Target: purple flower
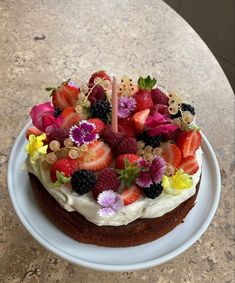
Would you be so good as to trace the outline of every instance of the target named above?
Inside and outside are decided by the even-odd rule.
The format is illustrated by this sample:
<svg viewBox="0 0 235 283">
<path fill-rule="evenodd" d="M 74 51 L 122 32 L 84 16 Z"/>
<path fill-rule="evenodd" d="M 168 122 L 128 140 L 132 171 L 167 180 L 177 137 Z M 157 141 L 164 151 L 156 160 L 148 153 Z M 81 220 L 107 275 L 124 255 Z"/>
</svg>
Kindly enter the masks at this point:
<svg viewBox="0 0 235 283">
<path fill-rule="evenodd" d="M 152 161 L 153 162 L 147 162 L 146 160 L 142 159 L 138 160 L 137 162 L 138 164 L 142 169 L 137 178 L 136 179 L 136 183 L 143 188 L 148 187 L 152 184 L 155 183 L 159 183 L 162 179 L 166 168 L 166 164 L 165 160 L 161 157 L 160 156 L 156 156 Z"/>
<path fill-rule="evenodd" d="M 72 141 L 78 146 L 80 146 L 84 144 L 88 144 L 95 140 L 99 138 L 99 135 L 95 133 L 95 131 L 96 127 L 94 123 L 89 123 L 88 121 L 84 120 L 83 120 L 79 122 L 79 125 L 75 125 L 70 128 L 69 132 L 69 136 Z"/>
<path fill-rule="evenodd" d="M 134 98 L 132 97 L 120 97 L 118 100 L 118 117 L 121 118 L 127 118 L 129 116 L 131 112 L 135 110 L 136 104 L 136 102 Z"/>
<path fill-rule="evenodd" d="M 106 190 L 99 194 L 97 201 L 103 208 L 101 208 L 98 212 L 99 215 L 102 216 L 109 216 L 113 215 L 119 211 L 123 206 L 123 203 L 119 194 L 116 193 L 111 190 Z"/>
</svg>

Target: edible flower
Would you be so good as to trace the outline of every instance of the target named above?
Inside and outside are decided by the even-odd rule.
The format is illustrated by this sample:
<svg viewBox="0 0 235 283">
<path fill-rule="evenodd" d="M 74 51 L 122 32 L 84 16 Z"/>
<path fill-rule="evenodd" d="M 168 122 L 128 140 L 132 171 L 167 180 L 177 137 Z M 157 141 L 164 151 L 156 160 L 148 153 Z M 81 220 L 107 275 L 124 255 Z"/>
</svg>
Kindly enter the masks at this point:
<svg viewBox="0 0 235 283">
<path fill-rule="evenodd" d="M 176 172 L 173 176 L 169 177 L 165 175 L 163 176 L 162 183 L 161 183 L 165 192 L 169 194 L 176 195 L 180 194 L 182 190 L 189 189 L 191 188 L 193 184 L 192 177 L 183 171 L 183 169 L 179 169 L 181 170 L 177 170 Z"/>
<path fill-rule="evenodd" d="M 125 96 L 118 98 L 118 117 L 121 118 L 127 118 L 130 114 L 130 113 L 134 111 L 136 106 L 136 102 L 134 98 L 132 97 L 123 97 Z"/>
<path fill-rule="evenodd" d="M 143 188 L 148 187 L 154 183 L 159 183 L 162 179 L 166 168 L 166 164 L 165 160 L 161 157 L 160 156 L 156 156 L 150 163 L 142 158 L 137 161 L 138 165 L 141 169 L 140 173 L 136 179 L 136 183 Z"/>
<path fill-rule="evenodd" d="M 47 139 L 46 138 L 46 134 L 44 133 L 39 136 L 34 135 L 30 135 L 29 138 L 29 142 L 26 146 L 26 150 L 30 157 L 30 161 L 33 163 L 42 155 L 46 154 L 47 152 L 48 145 L 44 145 L 43 140 Z"/>
<path fill-rule="evenodd" d="M 121 198 L 119 194 L 116 193 L 111 190 L 106 190 L 99 194 L 97 201 L 102 207 L 98 212 L 98 215 L 102 216 L 109 216 L 113 215 L 119 211 L 123 206 L 123 203 Z"/>
<path fill-rule="evenodd" d="M 30 114 L 33 123 L 35 127 L 44 132 L 45 132 L 47 127 L 51 125 L 56 124 L 60 127 L 61 127 L 63 120 L 62 116 L 60 115 L 58 118 L 54 117 L 54 108 L 51 102 L 47 102 L 40 104 L 36 105 L 31 109 Z"/>
<path fill-rule="evenodd" d="M 145 124 L 148 134 L 151 136 L 155 136 L 167 133 L 173 133 L 177 128 L 177 126 L 172 124 L 171 122 L 172 120 L 157 112 L 153 115 L 148 117 L 146 121 L 146 126 Z"/>
<path fill-rule="evenodd" d="M 91 123 L 85 120 L 83 120 L 79 122 L 79 125 L 72 126 L 70 129 L 69 134 L 70 139 L 78 146 L 80 146 L 84 144 L 88 144 L 95 140 L 99 138 L 99 135 L 95 133 L 95 131 L 96 127 L 94 123 Z"/>
</svg>

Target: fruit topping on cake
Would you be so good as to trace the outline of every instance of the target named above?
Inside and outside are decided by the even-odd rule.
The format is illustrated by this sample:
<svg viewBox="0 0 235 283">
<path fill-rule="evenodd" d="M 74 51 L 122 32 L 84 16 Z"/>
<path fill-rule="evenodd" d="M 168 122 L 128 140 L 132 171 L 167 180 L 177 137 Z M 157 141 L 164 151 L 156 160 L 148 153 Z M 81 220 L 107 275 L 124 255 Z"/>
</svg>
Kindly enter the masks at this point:
<svg viewBox="0 0 235 283">
<path fill-rule="evenodd" d="M 197 151 L 201 144 L 202 138 L 199 130 L 194 123 L 195 108 L 189 104 L 183 103 L 181 98 L 174 92 L 165 92 L 156 85 L 156 79 L 149 76 L 145 78 L 140 77 L 136 84 L 130 77 L 122 77 L 118 83 L 102 70 L 92 74 L 88 82 L 79 86 L 70 80 L 64 82 L 57 87 L 50 87 L 46 89 L 51 92 L 52 102 L 47 102 L 34 106 L 30 113 L 34 127 L 29 127 L 26 132 L 28 143 L 26 147 L 31 165 L 40 164 L 42 171 L 48 176 L 52 190 L 58 190 L 62 189 L 76 197 L 91 197 L 91 201 L 100 208 L 97 212 L 100 217 L 108 217 L 117 213 L 126 206 L 130 206 L 139 201 L 145 199 L 149 201 L 157 198 L 163 194 L 177 195 L 193 186 L 192 176 L 198 172 L 199 166 L 197 158 Z"/>
</svg>

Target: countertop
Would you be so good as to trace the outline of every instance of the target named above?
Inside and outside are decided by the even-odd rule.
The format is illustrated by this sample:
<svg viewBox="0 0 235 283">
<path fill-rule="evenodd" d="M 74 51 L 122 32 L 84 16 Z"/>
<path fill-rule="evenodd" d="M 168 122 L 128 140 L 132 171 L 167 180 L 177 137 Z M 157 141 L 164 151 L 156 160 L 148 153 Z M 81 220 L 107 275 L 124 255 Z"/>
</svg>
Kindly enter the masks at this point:
<svg viewBox="0 0 235 283">
<path fill-rule="evenodd" d="M 3 1 L 0 4 L 0 128 L 0 282 L 156 282 L 160 283 L 197 282 L 233 282 L 234 238 L 233 230 L 234 218 L 234 175 L 235 164 L 233 152 L 234 148 L 234 94 L 221 68 L 207 46 L 186 22 L 168 6 L 164 2 L 156 0 L 107 0 L 97 1 L 93 0 L 49 1 Z M 47 85 L 55 85 L 69 78 L 79 81 L 88 77 L 93 71 L 104 69 L 119 76 L 126 74 L 136 78 L 140 75 L 154 75 L 160 84 L 176 91 L 197 108 L 197 123 L 206 135 L 213 147 L 219 161 L 222 178 L 222 194 L 218 209 L 208 229 L 192 247 L 182 254 L 169 262 L 147 270 L 118 273 L 108 273 L 96 271 L 71 264 L 49 252 L 34 240 L 17 218 L 8 195 L 6 179 L 8 156 L 15 139 L 28 120 L 28 113 L 33 105 L 48 99 L 48 94 L 44 90 Z"/>
</svg>

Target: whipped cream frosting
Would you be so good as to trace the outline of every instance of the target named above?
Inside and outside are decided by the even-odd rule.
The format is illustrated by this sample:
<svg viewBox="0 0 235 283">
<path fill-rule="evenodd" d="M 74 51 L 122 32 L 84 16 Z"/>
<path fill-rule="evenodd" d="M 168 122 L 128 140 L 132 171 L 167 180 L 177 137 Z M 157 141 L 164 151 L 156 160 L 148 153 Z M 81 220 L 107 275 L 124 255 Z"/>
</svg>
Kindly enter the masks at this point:
<svg viewBox="0 0 235 283">
<path fill-rule="evenodd" d="M 180 195 L 174 195 L 168 194 L 163 191 L 159 197 L 152 199 L 146 197 L 142 197 L 137 201 L 129 205 L 123 207 L 119 212 L 114 215 L 105 217 L 100 217 L 97 213 L 101 207 L 93 198 L 91 192 L 84 195 L 80 195 L 75 192 L 69 187 L 65 185 L 61 185 L 60 187 L 53 187 L 50 178 L 49 170 L 44 170 L 39 159 L 35 164 L 31 164 L 28 159 L 26 162 L 28 171 L 38 177 L 38 178 L 47 190 L 57 201 L 64 209 L 70 212 L 72 211 L 76 211 L 83 215 L 89 221 L 99 226 L 107 225 L 114 226 L 126 225 L 131 222 L 139 218 L 153 218 L 160 217 L 174 209 L 195 194 L 196 190 L 196 186 L 200 179 L 202 164 L 202 151 L 200 147 L 195 154 L 199 165 L 199 169 L 192 177 L 193 181 L 193 185 L 190 189 L 182 190 Z"/>
</svg>

